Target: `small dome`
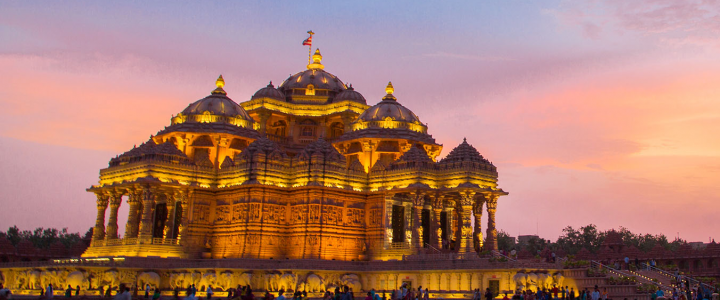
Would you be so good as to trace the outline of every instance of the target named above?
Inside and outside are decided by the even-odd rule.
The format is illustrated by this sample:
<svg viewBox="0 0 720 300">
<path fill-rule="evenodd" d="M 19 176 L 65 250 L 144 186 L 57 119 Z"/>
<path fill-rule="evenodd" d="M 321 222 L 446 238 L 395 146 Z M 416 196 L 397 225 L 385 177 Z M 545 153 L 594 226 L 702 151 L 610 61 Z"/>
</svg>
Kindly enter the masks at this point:
<svg viewBox="0 0 720 300">
<path fill-rule="evenodd" d="M 358 117 L 357 121 L 381 121 L 390 118 L 396 121 L 400 121 L 404 122 L 422 124 L 417 116 L 412 111 L 398 103 L 396 98 L 393 95 L 394 90 L 391 81 L 386 88 L 387 95 L 383 98 L 381 102 L 373 106 L 365 111 Z"/>
<path fill-rule="evenodd" d="M 285 95 L 273 86 L 272 82 L 270 82 L 266 87 L 262 88 L 255 93 L 251 98 L 251 100 L 255 99 L 264 98 L 268 98 L 283 101 L 285 101 Z"/>
<path fill-rule="evenodd" d="M 355 91 L 351 84 L 347 89 L 343 91 L 336 95 L 333 101 L 334 102 L 347 101 L 347 100 L 356 102 L 364 104 L 367 104 L 365 98 L 359 92 Z"/>
<path fill-rule="evenodd" d="M 184 115 L 201 115 L 207 112 L 213 115 L 241 118 L 248 121 L 252 121 L 253 120 L 243 108 L 227 96 L 227 94 L 224 90 L 224 81 L 221 75 L 216 82 L 217 87 L 210 95 L 191 104 L 181 112 Z"/>
</svg>

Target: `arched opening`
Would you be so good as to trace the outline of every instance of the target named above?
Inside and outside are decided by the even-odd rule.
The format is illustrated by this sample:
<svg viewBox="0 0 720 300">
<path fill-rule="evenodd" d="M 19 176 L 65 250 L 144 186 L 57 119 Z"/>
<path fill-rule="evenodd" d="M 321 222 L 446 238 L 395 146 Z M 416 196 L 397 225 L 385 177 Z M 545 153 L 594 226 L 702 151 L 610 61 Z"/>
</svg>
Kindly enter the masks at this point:
<svg viewBox="0 0 720 300">
<path fill-rule="evenodd" d="M 338 122 L 335 122 L 331 124 L 330 129 L 330 137 L 332 138 L 336 138 L 344 134 L 344 127 L 342 123 Z"/>
<path fill-rule="evenodd" d="M 153 238 L 163 238 L 163 235 L 166 221 L 167 221 L 167 203 L 160 203 L 155 206 L 154 222 L 153 227 Z"/>
<path fill-rule="evenodd" d="M 267 131 L 271 133 L 276 136 L 282 137 L 286 136 L 287 123 L 283 120 L 279 120 L 275 122 L 270 126 L 270 130 Z"/>
</svg>

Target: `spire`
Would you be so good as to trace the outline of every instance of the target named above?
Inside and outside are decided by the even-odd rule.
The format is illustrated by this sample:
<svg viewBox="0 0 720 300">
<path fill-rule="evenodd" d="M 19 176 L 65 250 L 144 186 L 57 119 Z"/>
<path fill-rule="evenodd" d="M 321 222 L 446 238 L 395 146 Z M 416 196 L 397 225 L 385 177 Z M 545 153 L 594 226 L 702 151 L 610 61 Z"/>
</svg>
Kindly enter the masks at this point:
<svg viewBox="0 0 720 300">
<path fill-rule="evenodd" d="M 217 88 L 211 93 L 214 94 L 220 94 L 225 95 L 227 94 L 223 88 L 225 84 L 225 82 L 221 74 L 216 81 L 216 86 Z"/>
<path fill-rule="evenodd" d="M 324 66 L 321 64 L 322 56 L 320 52 L 319 47 L 312 56 L 312 63 L 308 64 L 307 68 L 311 70 L 316 69 L 324 69 Z"/>
<path fill-rule="evenodd" d="M 386 93 L 387 93 L 385 97 L 383 97 L 383 100 L 390 100 L 395 101 L 397 100 L 393 94 L 394 92 L 394 88 L 392 84 L 392 82 L 389 82 L 385 89 Z"/>
</svg>

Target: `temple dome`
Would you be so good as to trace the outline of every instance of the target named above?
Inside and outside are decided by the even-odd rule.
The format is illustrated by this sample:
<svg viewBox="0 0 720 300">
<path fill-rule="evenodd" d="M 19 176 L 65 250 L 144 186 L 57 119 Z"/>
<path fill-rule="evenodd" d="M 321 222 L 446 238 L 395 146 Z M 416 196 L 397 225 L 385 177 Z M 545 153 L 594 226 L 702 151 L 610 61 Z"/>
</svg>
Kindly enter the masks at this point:
<svg viewBox="0 0 720 300">
<path fill-rule="evenodd" d="M 355 91 L 351 84 L 347 89 L 343 91 L 336 95 L 333 101 L 333 102 L 348 101 L 352 101 L 364 104 L 367 104 L 366 99 L 359 92 Z"/>
<path fill-rule="evenodd" d="M 233 100 L 229 98 L 223 88 L 224 86 L 224 80 L 221 75 L 216 82 L 217 88 L 209 96 L 192 103 L 186 108 L 182 112 L 183 115 L 200 115 L 208 113 L 212 115 L 240 118 L 249 121 L 253 120 L 245 110 Z"/>
<path fill-rule="evenodd" d="M 453 149 L 445 158 L 440 161 L 441 164 L 455 163 L 462 162 L 471 162 L 491 164 L 474 147 L 468 143 L 465 138 L 464 138 L 462 143 Z"/>
<path fill-rule="evenodd" d="M 328 72 L 324 71 L 324 67 L 321 62 L 322 56 L 318 48 L 312 58 L 312 63 L 308 64 L 308 69 L 290 76 L 278 87 L 279 90 L 287 95 L 293 95 L 293 89 L 308 89 L 310 85 L 315 90 L 328 90 L 328 96 L 331 97 L 347 88 L 343 82 L 336 76 Z"/>
<path fill-rule="evenodd" d="M 398 121 L 410 123 L 422 124 L 420 121 L 418 116 L 414 114 L 411 110 L 398 103 L 396 98 L 393 95 L 394 90 L 391 81 L 386 88 L 387 95 L 383 97 L 382 101 L 366 110 L 358 117 L 357 121 L 362 121 L 366 122 L 387 120 L 389 118 L 394 121 Z"/>
<path fill-rule="evenodd" d="M 251 99 L 268 98 L 283 101 L 285 101 L 285 95 L 273 86 L 272 82 L 270 82 L 266 87 L 262 88 L 255 93 L 251 98 Z"/>
</svg>

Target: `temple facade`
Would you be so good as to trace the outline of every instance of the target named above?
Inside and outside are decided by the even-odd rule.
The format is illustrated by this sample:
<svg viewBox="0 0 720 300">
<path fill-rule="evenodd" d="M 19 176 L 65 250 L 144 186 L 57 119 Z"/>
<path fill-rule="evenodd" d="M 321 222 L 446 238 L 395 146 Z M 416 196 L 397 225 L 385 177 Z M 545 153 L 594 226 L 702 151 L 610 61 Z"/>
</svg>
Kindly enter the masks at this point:
<svg viewBox="0 0 720 300">
<path fill-rule="evenodd" d="M 100 171 L 100 182 L 87 190 L 97 196 L 97 217 L 92 243 L 82 257 L 124 256 L 131 257 L 306 259 L 358 261 L 395 259 L 411 254 L 452 251 L 468 255 L 480 251 L 497 249 L 495 215 L 499 197 L 508 194 L 497 186 L 497 168 L 466 141 L 452 149 L 444 159 L 437 160 L 443 148 L 428 132 L 428 126 L 396 98 L 392 83 L 388 83 L 385 96 L 371 107 L 361 93 L 325 70 L 319 49 L 305 70 L 290 76 L 276 87 L 271 83 L 260 89 L 246 101 L 238 104 L 227 95 L 222 76 L 216 80 L 216 87 L 209 96 L 192 103 L 172 118 L 170 124 L 142 144 L 110 160 L 108 167 Z M 121 205 L 129 205 L 127 224 L 118 224 L 118 210 Z M 489 218 L 484 229 L 480 219 L 484 211 Z M 118 226 L 125 226 L 124 237 L 118 235 Z"/>
</svg>

